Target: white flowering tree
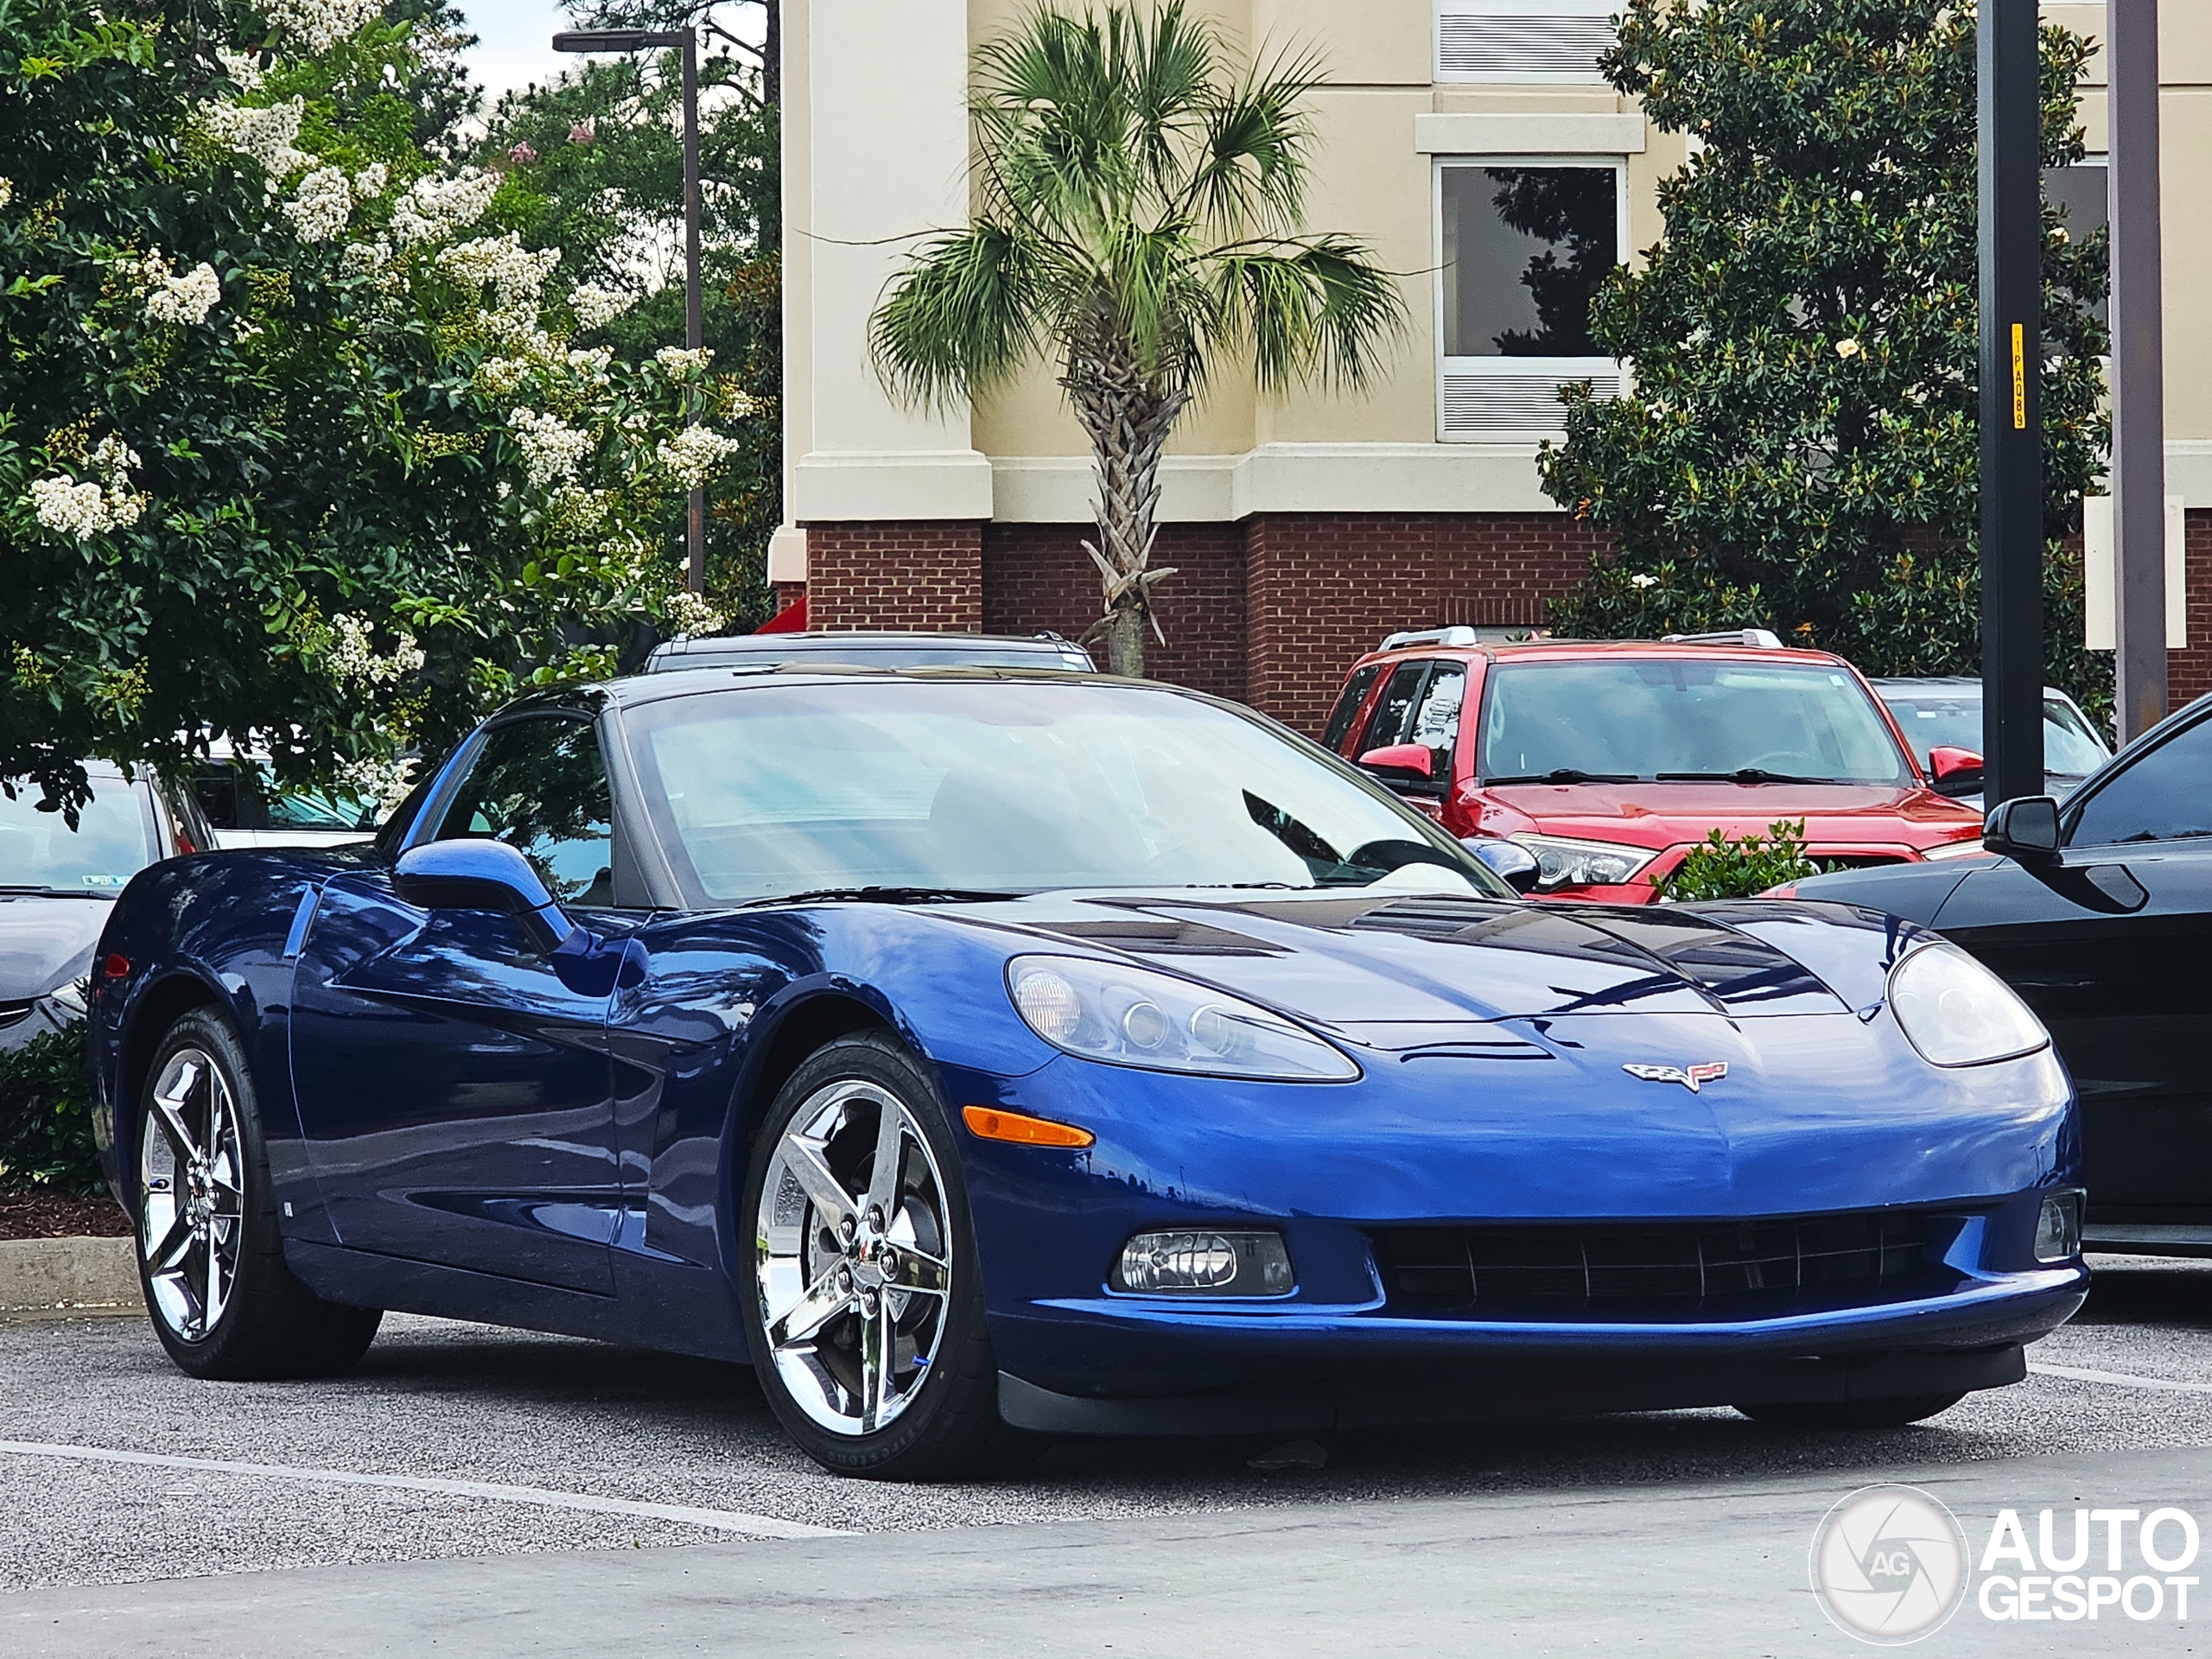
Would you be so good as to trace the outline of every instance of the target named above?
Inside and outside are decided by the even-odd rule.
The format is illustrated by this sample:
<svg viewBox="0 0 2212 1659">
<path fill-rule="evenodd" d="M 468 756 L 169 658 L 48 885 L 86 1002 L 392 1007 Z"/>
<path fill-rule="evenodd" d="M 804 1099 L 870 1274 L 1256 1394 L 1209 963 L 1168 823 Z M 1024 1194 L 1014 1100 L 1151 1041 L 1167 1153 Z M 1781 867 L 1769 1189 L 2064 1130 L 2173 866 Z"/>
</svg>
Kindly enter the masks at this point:
<svg viewBox="0 0 2212 1659">
<path fill-rule="evenodd" d="M 728 430 L 683 423 L 706 365 L 677 349 L 631 365 L 571 337 L 604 320 L 607 296 L 558 289 L 559 251 L 524 246 L 494 172 L 434 164 L 400 90 L 425 70 L 424 47 L 372 0 L 271 0 L 164 10 L 126 0 L 102 19 L 65 0 L 31 0 L 0 14 L 0 522 L 10 567 L 0 603 L 0 778 L 33 780 L 58 801 L 78 792 L 85 758 L 180 764 L 192 747 L 221 735 L 270 753 L 281 777 L 374 782 L 406 747 L 437 748 L 522 684 L 605 674 L 653 634 L 701 631 L 719 620 L 683 588 L 669 505 L 738 448 Z"/>
</svg>

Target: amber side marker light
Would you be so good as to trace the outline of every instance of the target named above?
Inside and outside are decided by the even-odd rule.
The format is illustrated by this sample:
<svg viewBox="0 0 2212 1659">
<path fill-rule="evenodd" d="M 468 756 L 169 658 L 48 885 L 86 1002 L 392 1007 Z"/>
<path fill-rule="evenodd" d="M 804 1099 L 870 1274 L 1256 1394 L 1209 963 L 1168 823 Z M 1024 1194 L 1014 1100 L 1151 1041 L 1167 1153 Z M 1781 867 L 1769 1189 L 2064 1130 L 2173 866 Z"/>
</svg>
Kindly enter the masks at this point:
<svg viewBox="0 0 2212 1659">
<path fill-rule="evenodd" d="M 1025 1145 L 1074 1148 L 1090 1147 L 1096 1137 L 1088 1130 L 1031 1116 L 977 1105 L 964 1106 L 963 1115 L 969 1129 L 979 1138 Z"/>
</svg>

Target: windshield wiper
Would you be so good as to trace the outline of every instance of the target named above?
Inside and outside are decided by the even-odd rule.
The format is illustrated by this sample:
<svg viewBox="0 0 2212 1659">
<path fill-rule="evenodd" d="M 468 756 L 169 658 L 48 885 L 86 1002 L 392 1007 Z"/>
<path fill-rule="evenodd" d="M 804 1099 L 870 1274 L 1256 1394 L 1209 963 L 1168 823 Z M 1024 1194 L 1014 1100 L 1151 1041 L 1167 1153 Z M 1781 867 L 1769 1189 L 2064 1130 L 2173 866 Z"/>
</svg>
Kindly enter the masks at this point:
<svg viewBox="0 0 2212 1659">
<path fill-rule="evenodd" d="M 1561 767 L 1543 774 L 1487 778 L 1481 780 L 1484 786 L 1541 784 L 1635 783 L 1650 780 L 1631 774 L 1594 773 L 1571 767 Z"/>
<path fill-rule="evenodd" d="M 1709 781 L 1761 784 L 1830 785 L 1846 783 L 1844 779 L 1777 772 L 1758 767 L 1747 767 L 1731 772 L 1662 772 L 1657 775 L 1657 781 Z"/>
<path fill-rule="evenodd" d="M 748 908 L 771 905 L 846 901 L 899 905 L 912 904 L 999 902 L 1027 895 L 1018 891 L 993 891 L 922 887 L 870 886 L 850 887 L 835 887 L 768 897 L 749 902 L 741 907 Z"/>
</svg>

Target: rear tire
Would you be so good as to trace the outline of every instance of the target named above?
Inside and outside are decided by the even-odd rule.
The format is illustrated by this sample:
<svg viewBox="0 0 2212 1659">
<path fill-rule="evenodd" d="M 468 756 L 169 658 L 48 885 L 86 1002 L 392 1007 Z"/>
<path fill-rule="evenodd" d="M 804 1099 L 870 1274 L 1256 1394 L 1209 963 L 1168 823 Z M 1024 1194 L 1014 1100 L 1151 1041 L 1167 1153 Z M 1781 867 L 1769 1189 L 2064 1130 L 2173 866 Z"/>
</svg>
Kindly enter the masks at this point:
<svg viewBox="0 0 2212 1659">
<path fill-rule="evenodd" d="M 156 1050 L 138 1103 L 132 1203 L 142 1287 L 156 1332 L 174 1363 L 192 1376 L 210 1380 L 259 1380 L 333 1375 L 351 1369 L 367 1349 L 379 1325 L 382 1312 L 326 1302 L 301 1282 L 284 1262 L 258 1108 L 245 1055 L 226 1023 L 211 1008 L 188 1012 L 168 1030 Z"/>
<path fill-rule="evenodd" d="M 1966 1396 L 1963 1391 L 1852 1401 L 1741 1404 L 1732 1408 L 1745 1416 L 1764 1426 L 1802 1431 L 1862 1430 L 1902 1427 L 1929 1419 L 1952 1408 Z"/>
<path fill-rule="evenodd" d="M 929 1074 L 888 1034 L 866 1032 L 836 1039 L 801 1064 L 761 1121 L 740 1197 L 741 1290 L 748 1342 L 764 1394 L 789 1436 L 823 1469 L 849 1476 L 898 1481 L 948 1480 L 1001 1472 L 1031 1448 L 997 1414 L 997 1369 L 988 1332 L 978 1262 L 951 1122 Z M 884 1147 L 896 1147 L 893 1173 L 874 1179 Z"/>
</svg>

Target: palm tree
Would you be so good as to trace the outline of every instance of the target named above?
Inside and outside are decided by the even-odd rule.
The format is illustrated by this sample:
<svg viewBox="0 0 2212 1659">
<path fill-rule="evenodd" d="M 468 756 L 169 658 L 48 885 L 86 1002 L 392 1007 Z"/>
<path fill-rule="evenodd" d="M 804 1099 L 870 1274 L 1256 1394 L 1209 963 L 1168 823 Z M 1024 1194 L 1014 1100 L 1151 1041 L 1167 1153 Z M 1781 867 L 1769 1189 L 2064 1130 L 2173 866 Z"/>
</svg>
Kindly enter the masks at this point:
<svg viewBox="0 0 2212 1659">
<path fill-rule="evenodd" d="M 1314 132 L 1302 102 L 1319 78 L 1315 60 L 1282 55 L 1239 73 L 1209 22 L 1187 16 L 1183 0 L 1147 6 L 1109 3 L 1078 17 L 1041 6 L 1013 31 L 977 48 L 971 73 L 977 214 L 969 225 L 935 234 L 890 286 L 870 330 L 877 370 L 897 397 L 938 405 L 1001 385 L 1032 363 L 1048 358 L 1093 447 L 1097 475 L 1096 540 L 1084 543 L 1103 576 L 1108 658 L 1114 673 L 1142 675 L 1147 622 L 1162 639 L 1151 591 L 1171 570 L 1151 569 L 1161 454 L 1175 423 L 1224 359 L 1248 359 L 1262 388 L 1276 392 L 1298 376 L 1356 391 L 1370 383 L 1377 350 L 1402 329 L 1406 310 L 1396 283 L 1354 238 L 1306 232 L 1305 207 Z"/>
</svg>

